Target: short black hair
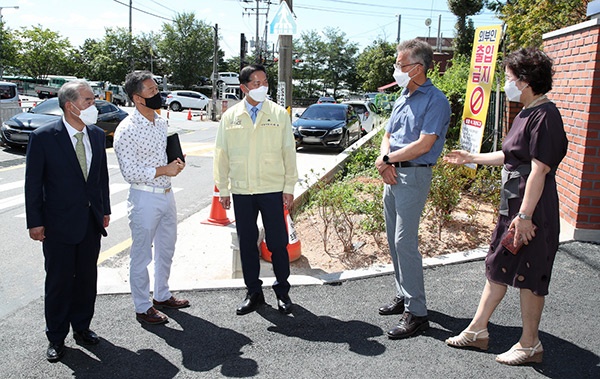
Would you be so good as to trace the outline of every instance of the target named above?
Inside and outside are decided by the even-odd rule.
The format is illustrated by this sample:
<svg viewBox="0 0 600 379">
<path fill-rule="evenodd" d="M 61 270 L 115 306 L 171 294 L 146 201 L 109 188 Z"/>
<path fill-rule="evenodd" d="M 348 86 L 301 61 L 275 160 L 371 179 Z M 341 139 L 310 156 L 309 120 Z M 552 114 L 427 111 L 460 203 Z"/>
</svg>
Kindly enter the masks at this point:
<svg viewBox="0 0 600 379">
<path fill-rule="evenodd" d="M 240 84 L 246 84 L 250 82 L 250 76 L 256 72 L 261 71 L 265 73 L 265 75 L 267 74 L 264 66 L 259 64 L 250 64 L 252 65 L 245 66 L 241 71 L 239 76 L 239 80 Z"/>
<path fill-rule="evenodd" d="M 153 79 L 153 74 L 149 71 L 135 71 L 128 74 L 125 79 L 125 83 L 124 88 L 129 98 L 129 99 L 133 99 L 133 95 L 141 93 L 143 90 L 143 82 L 148 79 Z"/>
<path fill-rule="evenodd" d="M 552 89 L 552 85 L 554 72 L 552 59 L 542 51 L 536 48 L 522 48 L 506 56 L 504 60 L 504 67 L 510 69 L 516 78 L 527 83 L 531 88 L 534 94 L 544 94 L 548 92 Z"/>
</svg>

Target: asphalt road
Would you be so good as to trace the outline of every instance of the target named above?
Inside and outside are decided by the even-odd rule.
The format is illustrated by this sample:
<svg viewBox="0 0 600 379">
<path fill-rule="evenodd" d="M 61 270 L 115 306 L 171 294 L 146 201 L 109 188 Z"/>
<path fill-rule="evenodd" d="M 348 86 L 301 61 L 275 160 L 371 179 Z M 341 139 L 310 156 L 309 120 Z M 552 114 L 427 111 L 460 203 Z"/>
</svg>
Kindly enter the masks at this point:
<svg viewBox="0 0 600 379">
<path fill-rule="evenodd" d="M 0 378 L 218 378 L 225 377 L 248 378 L 509 378 L 600 378 L 600 329 L 597 325 L 598 287 L 600 276 L 600 245 L 573 242 L 561 245 L 557 258 L 542 320 L 540 337 L 545 350 L 544 363 L 520 367 L 510 367 L 495 363 L 494 356 L 510 348 L 520 337 L 519 293 L 512 288 L 493 316 L 489 329 L 491 337 L 490 348 L 487 352 L 455 349 L 446 346 L 443 341 L 466 327 L 475 310 L 484 281 L 484 265 L 481 261 L 429 268 L 424 271 L 431 329 L 422 335 L 405 340 L 389 340 L 384 333 L 399 321 L 395 316 L 379 316 L 376 308 L 394 295 L 392 275 L 386 275 L 319 285 L 293 287 L 290 294 L 297 305 L 291 316 L 278 314 L 273 292 L 265 287 L 266 300 L 271 305 L 247 316 L 235 316 L 235 308 L 245 292 L 241 289 L 197 290 L 178 293 L 191 301 L 191 308 L 167 311 L 171 321 L 165 325 L 143 327 L 135 321 L 129 295 L 99 295 L 92 328 L 101 338 L 100 344 L 92 347 L 77 346 L 69 336 L 65 356 L 59 363 L 51 364 L 45 360 L 46 340 L 43 331 L 43 301 L 39 299 L 0 320 L 0 341 L 3 347 Z"/>
</svg>

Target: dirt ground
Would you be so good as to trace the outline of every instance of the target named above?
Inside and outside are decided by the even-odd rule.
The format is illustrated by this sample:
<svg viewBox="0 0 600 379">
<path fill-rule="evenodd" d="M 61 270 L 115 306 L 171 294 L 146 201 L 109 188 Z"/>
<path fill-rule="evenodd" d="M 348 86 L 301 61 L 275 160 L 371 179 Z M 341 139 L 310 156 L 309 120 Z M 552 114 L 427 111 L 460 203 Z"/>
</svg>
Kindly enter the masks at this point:
<svg viewBox="0 0 600 379">
<path fill-rule="evenodd" d="M 391 263 L 385 232 L 371 235 L 355 227 L 356 236 L 353 240 L 354 252 L 345 253 L 341 242 L 334 233 L 330 233 L 326 243 L 327 251 L 323 239 L 323 221 L 317 216 L 310 217 L 305 212 L 295 218 L 294 223 L 297 234 L 301 243 L 302 257 L 291 263 L 292 268 L 305 269 L 319 269 L 329 273 Z M 470 196 L 463 196 L 457 208 L 452 214 L 451 220 L 443 227 L 440 238 L 437 227 L 433 224 L 432 217 L 426 213 L 421 221 L 419 235 L 421 254 L 425 257 L 429 257 L 468 250 L 487 245 L 496 222 L 497 217 L 493 206 L 483 203 Z"/>
</svg>

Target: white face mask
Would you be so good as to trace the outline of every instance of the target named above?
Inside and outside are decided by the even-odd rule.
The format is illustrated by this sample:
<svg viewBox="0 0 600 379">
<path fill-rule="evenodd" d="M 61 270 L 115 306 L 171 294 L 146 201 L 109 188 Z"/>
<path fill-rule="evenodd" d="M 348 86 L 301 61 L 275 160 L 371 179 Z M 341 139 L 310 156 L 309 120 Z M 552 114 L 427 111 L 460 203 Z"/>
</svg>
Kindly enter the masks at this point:
<svg viewBox="0 0 600 379">
<path fill-rule="evenodd" d="M 75 106 L 80 112 L 79 116 L 78 116 L 82 122 L 86 125 L 92 125 L 96 123 L 97 121 L 98 111 L 95 105 L 91 105 L 91 106 L 83 110 L 80 110 Z"/>
<path fill-rule="evenodd" d="M 516 81 L 506 81 L 505 83 L 504 90 L 507 97 L 509 101 L 516 102 L 520 102 L 520 99 L 522 94 L 522 90 L 519 89 L 516 85 Z"/>
<path fill-rule="evenodd" d="M 400 68 L 395 68 L 393 76 L 398 86 L 402 87 L 406 87 L 410 82 L 411 78 L 408 74 L 413 70 L 416 65 L 408 71 L 404 73 Z"/>
<path fill-rule="evenodd" d="M 266 99 L 268 88 L 267 86 L 262 86 L 256 89 L 249 90 L 248 94 L 251 98 L 257 102 L 264 102 Z"/>
</svg>

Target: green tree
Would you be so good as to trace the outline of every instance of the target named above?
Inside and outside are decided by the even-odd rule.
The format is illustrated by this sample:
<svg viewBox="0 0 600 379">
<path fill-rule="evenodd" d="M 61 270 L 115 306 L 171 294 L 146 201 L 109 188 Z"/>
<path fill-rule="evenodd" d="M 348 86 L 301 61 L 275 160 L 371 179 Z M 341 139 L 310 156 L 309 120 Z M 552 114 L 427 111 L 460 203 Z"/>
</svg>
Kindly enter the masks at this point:
<svg viewBox="0 0 600 379">
<path fill-rule="evenodd" d="M 61 72 L 61 70 L 71 58 L 73 52 L 73 48 L 68 39 L 62 38 L 60 34 L 48 29 L 44 29 L 39 25 L 31 28 L 23 28 L 20 32 L 16 33 L 20 41 L 17 57 L 17 65 L 20 73 L 35 78 L 44 78 L 52 74 L 72 75 L 74 72 Z"/>
<path fill-rule="evenodd" d="M 395 44 L 381 40 L 376 40 L 370 46 L 366 47 L 362 53 L 358 56 L 357 63 L 358 80 L 361 84 L 362 90 L 366 92 L 372 92 L 376 91 L 378 87 L 388 84 L 393 81 L 393 67 L 396 57 L 396 51 Z"/>
<path fill-rule="evenodd" d="M 16 64 L 16 57 L 18 49 L 18 42 L 13 36 L 13 34 L 10 29 L 6 28 L 4 23 L 0 21 L 0 79 L 4 75 L 4 70 L 8 70 L 12 71 L 12 67 Z"/>
<path fill-rule="evenodd" d="M 163 39 L 158 42 L 158 49 L 161 56 L 165 58 L 166 69 L 172 76 L 172 81 L 187 88 L 199 82 L 200 77 L 212 72 L 213 40 L 214 33 L 213 28 L 204 22 L 196 20 L 193 13 L 183 13 L 177 15 L 172 24 L 163 24 L 162 31 Z"/>
<path fill-rule="evenodd" d="M 542 47 L 542 34 L 581 22 L 586 20 L 586 11 L 589 0 L 563 0 L 559 1 L 549 0 L 533 0 L 505 1 L 495 0 L 488 3 L 488 8 L 496 12 L 498 16 L 506 25 L 507 51 L 513 51 L 522 47 Z"/>
<path fill-rule="evenodd" d="M 98 57 L 104 53 L 102 41 L 96 41 L 98 40 L 88 38 L 84 42 L 78 49 L 79 69 L 77 75 L 79 77 L 89 78 L 93 80 L 103 80 L 102 73 Z"/>
<path fill-rule="evenodd" d="M 346 34 L 338 29 L 327 27 L 324 31 L 325 41 L 324 58 L 325 56 L 324 73 L 324 84 L 327 89 L 331 89 L 335 98 L 339 89 L 343 88 L 356 89 L 356 70 L 355 70 L 358 51 L 358 44 L 352 43 L 346 38 Z"/>
<path fill-rule="evenodd" d="M 449 66 L 443 74 L 439 72 L 439 65 L 436 65 L 428 75 L 431 79 L 433 84 L 445 94 L 450 103 L 452 113 L 448 132 L 447 133 L 447 140 L 450 145 L 458 143 L 460 136 L 460 131 L 466 90 L 470 67 L 470 62 L 469 58 L 465 56 L 457 55 L 451 61 Z"/>
<path fill-rule="evenodd" d="M 472 21 L 469 16 L 475 15 L 481 11 L 485 2 L 484 0 L 448 0 L 448 7 L 453 14 L 457 16 L 457 22 L 455 26 L 456 32 L 454 40 L 454 48 L 455 54 L 460 55 L 470 56 L 471 54 L 475 28 Z"/>
<path fill-rule="evenodd" d="M 147 34 L 143 33 L 137 37 L 133 52 L 135 65 L 136 69 L 140 69 L 147 70 L 157 75 L 164 75 L 168 74 L 165 67 L 166 63 L 160 54 L 158 47 L 158 44 L 161 38 L 156 34 L 152 32 Z"/>
<path fill-rule="evenodd" d="M 325 44 L 318 32 L 314 30 L 301 33 L 300 39 L 293 41 L 293 49 L 295 58 L 299 59 L 302 62 L 293 63 L 292 72 L 292 78 L 300 84 L 294 85 L 293 92 L 293 98 L 299 98 L 318 97 L 321 91 L 324 91 L 323 84 L 325 56 L 324 56 Z"/>
</svg>

